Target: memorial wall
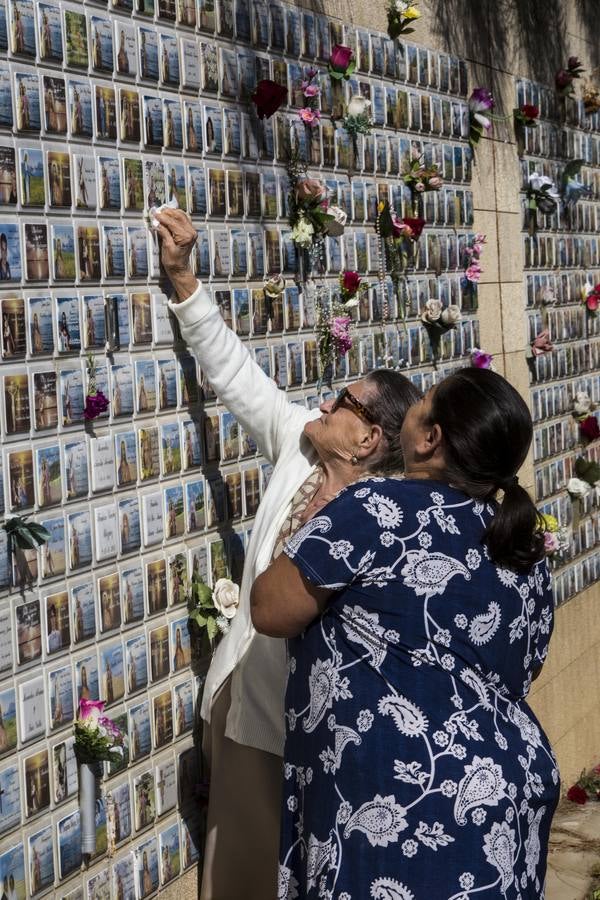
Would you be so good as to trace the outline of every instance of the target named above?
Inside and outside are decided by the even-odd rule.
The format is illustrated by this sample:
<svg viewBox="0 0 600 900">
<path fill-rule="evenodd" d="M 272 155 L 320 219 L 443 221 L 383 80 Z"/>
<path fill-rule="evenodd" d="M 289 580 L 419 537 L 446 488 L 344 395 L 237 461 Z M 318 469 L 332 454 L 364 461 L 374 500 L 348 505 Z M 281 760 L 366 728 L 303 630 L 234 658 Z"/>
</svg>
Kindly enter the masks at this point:
<svg viewBox="0 0 600 900">
<path fill-rule="evenodd" d="M 466 67 L 462 61 L 280 4 L 164 2 L 65 4 L 10 0 L 0 14 L 0 265 L 3 504 L 5 519 L 29 515 L 51 534 L 40 550 L 10 548 L 1 530 L 0 575 L 4 596 L 0 610 L 0 786 L 2 799 L 0 877 L 13 875 L 16 896 L 107 897 L 145 897 L 194 864 L 202 846 L 200 769 L 192 725 L 202 678 L 192 672 L 185 590 L 192 572 L 210 585 L 223 575 L 239 576 L 244 548 L 270 470 L 252 440 L 217 401 L 179 337 L 160 280 L 158 246 L 145 218 L 146 209 L 168 201 L 188 210 L 199 232 L 194 268 L 258 363 L 295 402 L 312 406 L 340 384 L 378 366 L 402 367 L 424 389 L 434 382 L 429 343 L 417 316 L 429 297 L 463 306 L 463 319 L 441 342 L 438 376 L 461 363 L 479 341 L 475 291 L 462 289 L 462 255 L 473 226 Z M 348 215 L 344 236 L 327 238 L 318 275 L 320 295 L 337 296 L 341 271 L 355 269 L 372 285 L 359 302 L 353 349 L 336 363 L 333 385 L 320 389 L 314 294 L 296 282 L 297 257 L 289 223 L 287 168 L 292 147 L 326 183 L 330 199 Z M 107 766 L 96 818 L 96 854 L 89 868 L 81 873 L 80 820 L 72 730 L 79 699 L 100 697 L 129 738 L 123 765 Z M 428 226 L 405 284 L 408 321 L 401 323 L 390 282 L 378 285 L 381 244 L 375 228 L 380 201 L 410 215 L 413 197 L 399 176 L 417 156 L 443 171 L 444 188 L 426 195 L 421 209 Z M 374 127 L 354 145 L 338 121 L 351 94 L 370 99 Z M 289 104 L 271 119 L 259 120 L 249 97 L 264 77 L 288 87 Z M 318 68 L 321 120 L 309 128 L 299 118 L 306 68 Z M 357 70 L 348 82 L 330 81 L 325 67 L 336 42 L 355 47 Z M 93 389 L 109 397 L 109 409 L 90 422 L 83 413 Z M 286 292 L 270 303 L 263 290 L 264 276 L 282 273 Z"/>
</svg>

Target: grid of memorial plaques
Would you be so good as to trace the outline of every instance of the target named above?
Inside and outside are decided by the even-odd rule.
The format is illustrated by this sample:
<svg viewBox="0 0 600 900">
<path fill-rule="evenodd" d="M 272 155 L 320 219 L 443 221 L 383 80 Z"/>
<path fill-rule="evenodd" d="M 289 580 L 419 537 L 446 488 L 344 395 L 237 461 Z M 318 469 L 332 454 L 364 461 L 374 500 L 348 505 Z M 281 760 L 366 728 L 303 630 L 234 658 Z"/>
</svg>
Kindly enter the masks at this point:
<svg viewBox="0 0 600 900">
<path fill-rule="evenodd" d="M 524 256 L 529 342 L 547 328 L 554 349 L 532 360 L 531 397 L 534 431 L 535 493 L 540 511 L 553 515 L 573 532 L 568 550 L 555 560 L 554 592 L 557 605 L 600 579 L 600 524 L 598 491 L 592 491 L 582 502 L 581 516 L 573 515 L 573 506 L 565 487 L 573 475 L 576 456 L 600 460 L 598 441 L 584 448 L 580 442 L 578 424 L 573 414 L 576 392 L 586 392 L 598 408 L 600 404 L 600 318 L 587 313 L 581 297 L 585 285 L 600 282 L 600 114 L 586 115 L 581 101 L 567 101 L 566 118 L 553 91 L 525 80 L 517 84 L 518 104 L 529 103 L 540 107 L 540 122 L 536 129 L 526 129 L 525 155 L 522 160 L 523 191 L 532 171 L 550 177 L 559 189 L 565 164 L 570 160 L 584 160 L 578 178 L 589 191 L 575 203 L 561 204 L 553 215 L 538 214 L 537 235 L 524 235 Z M 523 194 L 523 214 L 527 228 L 526 198 Z"/>
<path fill-rule="evenodd" d="M 333 387 L 377 366 L 402 367 L 424 389 L 435 380 L 418 314 L 429 296 L 463 305 L 463 320 L 442 342 L 438 373 L 445 374 L 479 342 L 474 294 L 461 299 L 461 255 L 473 221 L 464 63 L 279 4 L 198 0 L 113 0 L 115 4 L 0 0 L 0 238 L 2 515 L 31 515 L 48 529 L 51 538 L 40 551 L 20 550 L 9 558 L 5 531 L 0 530 L 0 876 L 19 899 L 56 889 L 64 897 L 143 897 L 159 889 L 196 861 L 203 842 L 197 820 L 199 766 L 191 732 L 200 680 L 193 675 L 182 574 L 198 573 L 209 585 L 225 574 L 239 575 L 251 522 L 271 472 L 251 439 L 216 399 L 176 334 L 159 283 L 158 247 L 144 220 L 144 209 L 175 198 L 199 229 L 194 268 L 258 363 L 296 403 L 319 403 L 315 309 L 294 280 L 296 257 L 287 220 L 286 149 L 292 142 L 349 217 L 344 236 L 326 240 L 323 288 L 335 292 L 342 269 L 356 269 L 374 285 L 359 303 L 354 348 L 336 367 Z M 381 198 L 408 213 L 410 196 L 398 175 L 416 153 L 441 166 L 445 185 L 424 197 L 423 212 L 428 224 L 408 279 L 408 327 L 398 321 L 394 302 L 387 318 L 377 284 L 378 246 L 374 225 Z M 101 698 L 129 738 L 124 765 L 107 767 L 97 817 L 97 854 L 89 870 L 81 872 L 77 774 L 72 743 L 72 720 L 80 698 Z M 334 121 L 352 92 L 371 99 L 373 134 L 359 139 L 356 159 L 347 133 Z M 273 78 L 289 87 L 289 104 L 272 119 L 259 122 L 247 97 L 261 78 Z M 303 70 L 315 61 L 321 72 L 321 122 L 310 130 L 298 118 Z M 325 72 L 330 49 L 337 42 L 353 45 L 359 66 L 350 83 L 334 86 Z M 90 352 L 96 361 L 98 386 L 110 399 L 110 409 L 91 425 L 83 417 Z M 264 275 L 281 272 L 288 279 L 284 296 L 267 309 L 262 288 Z"/>
</svg>

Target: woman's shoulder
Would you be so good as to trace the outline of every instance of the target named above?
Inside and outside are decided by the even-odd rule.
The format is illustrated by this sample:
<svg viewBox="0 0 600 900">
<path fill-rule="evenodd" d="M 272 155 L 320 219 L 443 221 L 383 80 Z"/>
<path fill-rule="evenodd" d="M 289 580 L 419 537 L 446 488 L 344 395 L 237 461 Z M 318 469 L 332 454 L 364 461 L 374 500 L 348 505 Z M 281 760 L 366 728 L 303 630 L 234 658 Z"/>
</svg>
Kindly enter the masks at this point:
<svg viewBox="0 0 600 900">
<path fill-rule="evenodd" d="M 338 496 L 352 497 L 360 500 L 376 494 L 391 497 L 398 502 L 421 504 L 428 506 L 440 506 L 463 503 L 466 505 L 475 502 L 463 492 L 444 482 L 429 479 L 407 478 L 403 476 L 389 477 L 367 476 L 346 487 Z M 480 504 L 483 512 L 484 504 Z"/>
</svg>

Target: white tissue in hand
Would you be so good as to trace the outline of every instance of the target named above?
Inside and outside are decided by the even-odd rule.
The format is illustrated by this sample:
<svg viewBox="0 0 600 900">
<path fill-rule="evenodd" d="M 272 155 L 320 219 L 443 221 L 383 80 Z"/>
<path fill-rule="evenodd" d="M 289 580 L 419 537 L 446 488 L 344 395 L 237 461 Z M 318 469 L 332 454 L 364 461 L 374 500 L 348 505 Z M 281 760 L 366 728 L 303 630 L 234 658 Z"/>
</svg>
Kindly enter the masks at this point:
<svg viewBox="0 0 600 900">
<path fill-rule="evenodd" d="M 178 209 L 179 207 L 178 202 L 176 197 L 173 197 L 170 201 L 159 206 L 154 206 L 150 208 L 146 215 L 147 222 L 150 228 L 156 230 L 158 229 L 160 224 L 156 218 L 156 214 L 162 212 L 167 209 Z"/>
</svg>

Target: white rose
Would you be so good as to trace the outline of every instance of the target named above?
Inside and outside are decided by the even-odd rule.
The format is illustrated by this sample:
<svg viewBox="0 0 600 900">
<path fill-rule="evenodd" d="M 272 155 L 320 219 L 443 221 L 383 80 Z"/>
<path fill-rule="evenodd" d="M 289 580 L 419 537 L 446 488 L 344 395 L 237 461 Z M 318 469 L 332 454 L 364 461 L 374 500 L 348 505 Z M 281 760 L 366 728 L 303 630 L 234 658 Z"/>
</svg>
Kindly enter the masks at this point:
<svg viewBox="0 0 600 900">
<path fill-rule="evenodd" d="M 579 478 L 573 477 L 568 482 L 566 487 L 569 494 L 575 498 L 584 498 L 590 491 L 590 485 L 585 481 Z"/>
<path fill-rule="evenodd" d="M 292 240 L 302 248 L 309 248 L 312 244 L 314 233 L 314 226 L 305 217 L 301 217 L 292 230 L 291 234 Z"/>
<path fill-rule="evenodd" d="M 236 614 L 239 603 L 239 586 L 229 579 L 223 578 L 218 579 L 213 589 L 213 603 L 217 610 L 227 619 L 232 619 Z"/>
<path fill-rule="evenodd" d="M 356 117 L 368 115 L 368 110 L 371 105 L 370 101 L 360 95 L 356 94 L 351 97 L 351 98 L 347 106 L 346 112 L 349 117 Z"/>
<path fill-rule="evenodd" d="M 553 181 L 548 176 L 542 175 L 534 171 L 529 177 L 528 180 L 530 188 L 535 191 L 541 191 L 545 188 L 549 189 L 544 193 L 556 200 L 560 199 L 560 196 L 557 191 Z"/>
<path fill-rule="evenodd" d="M 442 322 L 446 325 L 452 326 L 457 324 L 462 319 L 462 315 L 460 309 L 457 305 L 451 304 L 442 311 L 441 318 Z"/>
<path fill-rule="evenodd" d="M 359 301 L 357 297 L 354 297 L 343 304 L 345 309 L 348 310 L 354 309 L 358 307 L 359 305 Z"/>
<path fill-rule="evenodd" d="M 440 299 L 432 298 L 426 301 L 421 317 L 421 320 L 425 323 L 429 323 L 438 321 L 442 315 L 443 305 Z"/>
<path fill-rule="evenodd" d="M 338 206 L 333 205 L 328 207 L 327 214 L 333 217 L 333 221 L 328 221 L 325 227 L 328 234 L 332 236 L 341 236 L 344 231 L 344 227 L 347 221 L 347 214 Z"/>
<path fill-rule="evenodd" d="M 591 410 L 592 406 L 591 397 L 585 392 L 580 391 L 576 393 L 574 405 L 574 412 L 578 415 L 584 416 Z"/>
<path fill-rule="evenodd" d="M 285 279 L 280 273 L 265 280 L 264 285 L 264 290 L 267 295 L 271 297 L 278 297 L 285 289 Z"/>
</svg>

